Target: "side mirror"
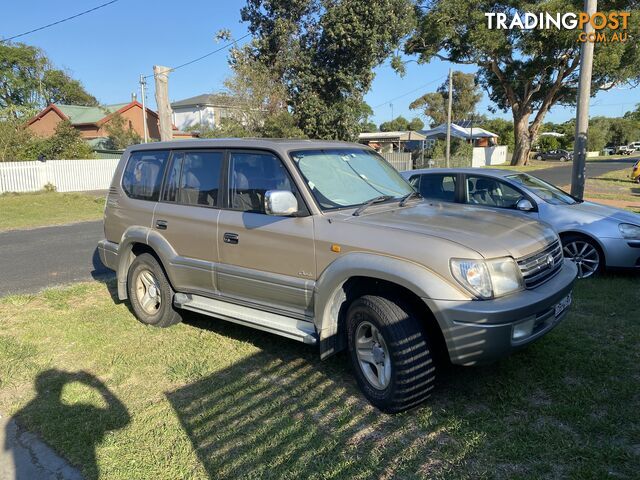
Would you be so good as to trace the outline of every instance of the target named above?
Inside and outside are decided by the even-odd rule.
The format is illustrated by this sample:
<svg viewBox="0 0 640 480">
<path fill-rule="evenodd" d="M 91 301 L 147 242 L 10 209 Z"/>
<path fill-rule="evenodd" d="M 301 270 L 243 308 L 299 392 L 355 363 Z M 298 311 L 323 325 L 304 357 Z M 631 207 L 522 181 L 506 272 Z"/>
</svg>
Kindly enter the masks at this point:
<svg viewBox="0 0 640 480">
<path fill-rule="evenodd" d="M 534 210 L 534 206 L 532 204 L 530 200 L 523 198 L 517 202 L 516 207 L 518 210 L 528 212 L 528 211 L 532 211 Z"/>
<path fill-rule="evenodd" d="M 292 192 L 284 190 L 268 190 L 265 195 L 264 205 L 266 214 L 276 216 L 291 216 L 298 212 L 298 203 L 296 198 Z"/>
</svg>

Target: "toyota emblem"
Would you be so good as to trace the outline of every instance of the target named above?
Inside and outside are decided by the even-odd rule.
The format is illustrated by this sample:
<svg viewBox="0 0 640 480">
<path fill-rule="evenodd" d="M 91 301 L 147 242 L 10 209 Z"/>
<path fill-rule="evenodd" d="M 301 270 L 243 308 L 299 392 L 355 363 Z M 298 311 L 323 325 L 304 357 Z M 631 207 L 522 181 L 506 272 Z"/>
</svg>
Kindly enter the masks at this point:
<svg viewBox="0 0 640 480">
<path fill-rule="evenodd" d="M 547 266 L 550 270 L 551 269 L 555 266 L 555 261 L 553 256 L 552 255 L 548 255 L 546 261 Z"/>
</svg>

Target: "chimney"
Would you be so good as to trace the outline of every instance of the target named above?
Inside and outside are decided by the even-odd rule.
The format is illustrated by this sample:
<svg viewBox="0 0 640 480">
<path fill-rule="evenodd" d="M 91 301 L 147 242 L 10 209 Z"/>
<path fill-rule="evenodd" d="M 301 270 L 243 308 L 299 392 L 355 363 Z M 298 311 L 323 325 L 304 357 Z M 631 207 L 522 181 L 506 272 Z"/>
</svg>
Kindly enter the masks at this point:
<svg viewBox="0 0 640 480">
<path fill-rule="evenodd" d="M 134 91 L 131 95 L 131 101 L 133 102 L 137 101 L 137 95 Z"/>
</svg>

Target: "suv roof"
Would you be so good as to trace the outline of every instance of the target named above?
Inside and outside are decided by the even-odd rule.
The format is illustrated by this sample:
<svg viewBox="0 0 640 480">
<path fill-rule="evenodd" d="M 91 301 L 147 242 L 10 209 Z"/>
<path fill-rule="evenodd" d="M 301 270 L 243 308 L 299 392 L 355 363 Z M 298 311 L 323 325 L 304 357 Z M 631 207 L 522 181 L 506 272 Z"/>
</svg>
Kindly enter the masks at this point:
<svg viewBox="0 0 640 480">
<path fill-rule="evenodd" d="M 272 150 L 287 151 L 299 149 L 340 148 L 340 147 L 370 149 L 366 145 L 340 141 L 315 140 L 303 139 L 257 138 L 217 138 L 215 139 L 204 139 L 178 140 L 162 142 L 155 142 L 144 144 L 139 144 L 128 148 L 133 151 L 140 150 L 175 149 L 198 148 L 255 148 Z"/>
</svg>

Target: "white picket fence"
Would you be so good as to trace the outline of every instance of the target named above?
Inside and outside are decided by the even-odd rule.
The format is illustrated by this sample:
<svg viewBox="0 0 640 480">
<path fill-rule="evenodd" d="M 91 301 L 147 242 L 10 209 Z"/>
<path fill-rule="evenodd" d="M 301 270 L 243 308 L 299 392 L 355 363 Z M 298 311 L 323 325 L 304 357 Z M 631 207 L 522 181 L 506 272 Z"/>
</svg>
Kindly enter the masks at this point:
<svg viewBox="0 0 640 480">
<path fill-rule="evenodd" d="M 11 192 L 28 192 L 41 190 L 48 184 L 54 185 L 59 192 L 98 190 L 108 189 L 118 163 L 120 159 L 82 159 L 80 160 L 48 160 L 44 162 L 35 161 L 17 162 L 0 162 L 0 193 Z"/>
</svg>

